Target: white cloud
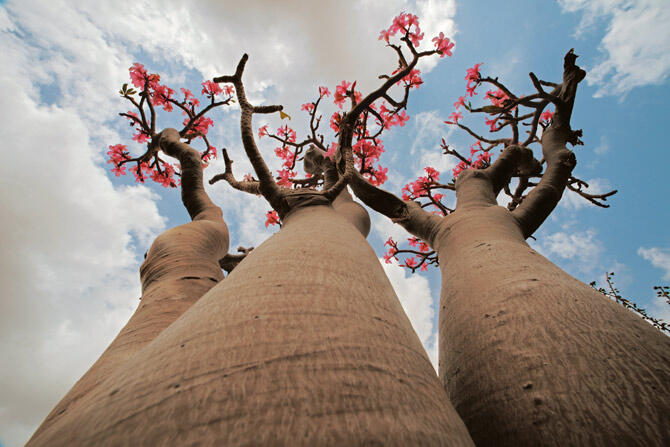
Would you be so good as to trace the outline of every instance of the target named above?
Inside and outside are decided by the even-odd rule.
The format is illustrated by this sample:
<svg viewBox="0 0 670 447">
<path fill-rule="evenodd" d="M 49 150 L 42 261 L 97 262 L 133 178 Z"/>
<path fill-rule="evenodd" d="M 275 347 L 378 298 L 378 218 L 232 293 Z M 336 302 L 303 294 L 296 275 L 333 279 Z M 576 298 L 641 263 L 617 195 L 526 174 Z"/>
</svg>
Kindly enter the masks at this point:
<svg viewBox="0 0 670 447">
<path fill-rule="evenodd" d="M 611 148 L 611 146 L 607 137 L 608 136 L 602 135 L 600 140 L 600 144 L 594 149 L 594 152 L 598 155 L 603 155 L 607 153 Z"/>
<path fill-rule="evenodd" d="M 583 12 L 582 20 L 577 31 L 578 36 L 586 32 L 599 20 L 607 20 L 607 31 L 600 44 L 599 48 L 605 58 L 590 70 L 587 79 L 589 85 L 598 85 L 595 96 L 612 95 L 624 95 L 635 87 L 646 85 L 658 85 L 665 81 L 670 73 L 670 32 L 670 2 L 662 0 L 639 0 L 634 2 L 627 0 L 558 0 L 565 12 Z"/>
<path fill-rule="evenodd" d="M 665 280 L 670 280 L 670 249 L 655 247 L 648 248 L 640 247 L 638 250 L 638 254 L 651 263 L 655 267 L 665 271 L 663 278 Z"/>
<path fill-rule="evenodd" d="M 560 265 L 568 271 L 581 276 L 592 276 L 600 273 L 603 269 L 600 262 L 600 257 L 603 252 L 603 248 L 602 244 L 596 237 L 596 232 L 591 229 L 585 231 L 559 232 L 540 236 L 537 242 L 531 242 L 532 246 L 545 256 L 556 261 Z"/>
<path fill-rule="evenodd" d="M 1 81 L 0 86 L 5 93 L 0 120 L 3 124 L 3 162 L 0 166 L 3 193 L 0 198 L 6 218 L 0 223 L 3 249 L 0 259 L 5 295 L 2 305 L 0 353 L 3 359 L 0 368 L 0 427 L 3 442 L 13 446 L 22 444 L 50 409 L 92 363 L 115 335 L 136 307 L 139 295 L 138 266 L 139 256 L 165 224 L 155 205 L 156 197 L 144 186 L 114 188 L 101 167 L 95 164 L 97 148 L 87 126 L 75 112 L 54 106 L 40 106 L 9 82 Z"/>
<path fill-rule="evenodd" d="M 435 312 L 429 283 L 426 277 L 412 273 L 406 269 L 401 268 L 395 264 L 387 264 L 380 259 L 385 272 L 389 279 L 412 325 L 428 354 L 433 365 L 437 370 L 437 332 L 434 324 Z"/>
</svg>

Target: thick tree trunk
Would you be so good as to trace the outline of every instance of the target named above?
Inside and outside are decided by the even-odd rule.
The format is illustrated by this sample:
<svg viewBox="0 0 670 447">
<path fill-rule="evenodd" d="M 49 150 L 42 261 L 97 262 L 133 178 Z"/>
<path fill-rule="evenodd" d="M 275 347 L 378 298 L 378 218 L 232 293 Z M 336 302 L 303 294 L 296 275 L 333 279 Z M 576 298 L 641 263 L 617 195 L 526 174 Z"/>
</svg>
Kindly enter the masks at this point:
<svg viewBox="0 0 670 447">
<path fill-rule="evenodd" d="M 66 420 L 76 420 L 88 408 L 79 402 L 94 390 L 189 308 L 199 298 L 224 278 L 218 261 L 226 255 L 229 244 L 229 231 L 223 219 L 221 209 L 212 202 L 204 191 L 202 180 L 202 161 L 198 152 L 180 141 L 178 133 L 172 129 L 166 129 L 156 138 L 165 153 L 178 159 L 182 166 L 181 187 L 182 201 L 193 221 L 166 231 L 159 235 L 150 248 L 140 268 L 142 295 L 138 309 L 106 350 L 49 414 L 31 438 L 28 445 L 50 445 Z"/>
<path fill-rule="evenodd" d="M 433 243 L 439 254 L 442 276 L 439 333 L 440 366 L 439 373 L 454 405 L 478 446 L 514 446 L 573 445 L 604 446 L 623 445 L 656 446 L 670 445 L 670 430 L 667 423 L 670 412 L 670 339 L 632 313 L 561 270 L 527 245 L 517 221 L 506 209 L 491 204 L 495 201 L 482 180 L 478 186 L 474 174 L 470 185 L 459 192 L 459 209 L 443 221 Z"/>
<path fill-rule="evenodd" d="M 224 277 L 217 261 L 226 254 L 228 246 L 228 235 L 225 223 L 199 220 L 170 229 L 158 236 L 152 245 L 140 270 L 142 293 L 139 306 L 128 322 L 91 368 L 87 371 L 48 415 L 32 437 L 37 440 L 43 435 L 48 439 L 52 425 L 56 424 L 77 401 L 90 392 L 175 320 L 199 298 Z"/>
<path fill-rule="evenodd" d="M 224 281 L 217 285 L 105 382 L 78 402 L 86 409 L 74 418 L 63 417 L 49 438 L 34 439 L 32 446 L 112 445 L 339 446 L 414 446 L 473 445 L 463 423 L 455 412 L 375 255 L 353 222 L 358 220 L 350 203 L 335 206 L 348 208 L 349 220 L 330 206 L 301 207 L 285 217 L 283 228 L 246 257 Z"/>
</svg>

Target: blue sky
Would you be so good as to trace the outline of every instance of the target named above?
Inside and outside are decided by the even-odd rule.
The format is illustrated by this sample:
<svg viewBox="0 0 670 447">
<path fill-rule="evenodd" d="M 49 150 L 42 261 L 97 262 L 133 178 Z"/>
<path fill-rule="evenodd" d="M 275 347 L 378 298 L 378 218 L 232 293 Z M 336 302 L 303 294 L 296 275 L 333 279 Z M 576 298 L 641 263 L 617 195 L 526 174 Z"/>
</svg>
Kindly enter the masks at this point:
<svg viewBox="0 0 670 447">
<path fill-rule="evenodd" d="M 376 75 L 394 68 L 395 57 L 376 37 L 401 10 L 418 14 L 428 41 L 441 30 L 456 42 L 454 56 L 423 67 L 424 85 L 409 98 L 410 123 L 387 134 L 382 162 L 391 169 L 387 188 L 396 193 L 427 164 L 447 172 L 454 163 L 440 155 L 439 143 L 442 136 L 455 147 L 468 148 L 472 140 L 442 123 L 452 111 L 452 103 L 464 92 L 466 68 L 483 61 L 482 73 L 496 75 L 517 93 L 531 93 L 529 70 L 546 80 L 560 81 L 563 54 L 573 46 L 589 76 L 580 86 L 572 122 L 575 128 L 583 128 L 585 145 L 576 149 L 578 164 L 574 173 L 597 189 L 618 188 L 609 209 L 597 208 L 568 193 L 530 244 L 585 283 L 601 279 L 605 270 L 614 271 L 622 293 L 653 313 L 670 321 L 670 312 L 654 298 L 652 286 L 670 283 L 670 247 L 665 125 L 668 117 L 670 58 L 670 4 L 664 1 L 587 0 L 478 2 L 400 0 L 306 4 L 251 1 L 236 9 L 217 1 L 193 2 L 166 1 L 161 9 L 143 1 L 87 2 L 0 1 L 0 80 L 4 92 L 3 127 L 2 201 L 7 218 L 2 225 L 4 296 L 0 329 L 0 445 L 22 445 L 51 408 L 94 361 L 134 311 L 140 291 L 138 265 L 155 235 L 188 219 L 176 191 L 112 177 L 103 158 L 109 144 L 132 144 L 130 129 L 117 113 L 128 109 L 115 93 L 128 78 L 128 67 L 138 60 L 176 90 L 183 86 L 198 92 L 202 80 L 232 71 L 243 51 L 251 54 L 246 75 L 248 93 L 255 103 L 282 103 L 292 118 L 290 123 L 299 133 L 307 127 L 299 105 L 314 98 L 319 84 L 334 88 L 342 79 L 356 80 L 364 92 L 377 85 Z M 431 358 L 435 358 L 439 271 L 413 276 L 396 265 L 384 267 Z M 231 247 L 260 244 L 273 231 L 263 227 L 266 204 L 218 183 L 209 192 L 222 207 L 231 231 Z M 211 143 L 229 148 L 238 175 L 251 171 L 239 144 L 239 110 L 231 108 L 215 112 Z M 401 240 L 405 231 L 373 213 L 373 230 L 368 239 L 381 258 L 388 235 Z M 284 124 L 275 116 L 255 120 L 255 126 Z M 208 178 L 224 169 L 220 159 L 206 170 Z M 261 140 L 261 148 L 269 159 L 273 146 Z M 168 117 L 159 125 L 173 125 Z"/>
</svg>

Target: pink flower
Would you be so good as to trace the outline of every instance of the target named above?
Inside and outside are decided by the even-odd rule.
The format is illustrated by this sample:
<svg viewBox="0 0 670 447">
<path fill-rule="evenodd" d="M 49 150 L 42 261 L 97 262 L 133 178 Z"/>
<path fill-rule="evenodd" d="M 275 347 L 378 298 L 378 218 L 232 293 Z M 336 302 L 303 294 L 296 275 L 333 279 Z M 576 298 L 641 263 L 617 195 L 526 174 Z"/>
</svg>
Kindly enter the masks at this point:
<svg viewBox="0 0 670 447">
<path fill-rule="evenodd" d="M 126 173 L 126 166 L 124 165 L 118 166 L 116 165 L 110 170 L 116 175 L 114 176 L 118 177 L 121 175 L 125 175 Z"/>
<path fill-rule="evenodd" d="M 387 179 L 388 168 L 384 168 L 378 165 L 376 170 L 373 171 L 372 176 L 369 180 L 371 184 L 375 186 L 379 186 L 383 184 Z"/>
<path fill-rule="evenodd" d="M 287 125 L 280 127 L 277 130 L 277 135 L 280 137 L 285 139 L 290 142 L 295 142 L 296 140 L 296 132 Z"/>
<path fill-rule="evenodd" d="M 266 213 L 266 219 L 265 225 L 266 229 L 269 225 L 273 225 L 280 224 L 280 220 L 278 215 L 276 211 L 272 210 Z"/>
<path fill-rule="evenodd" d="M 459 112 L 453 112 L 449 117 L 449 121 L 452 123 L 456 123 L 461 119 L 463 118 L 463 115 Z"/>
<path fill-rule="evenodd" d="M 259 139 L 266 135 L 268 135 L 268 126 L 267 124 L 259 128 L 258 133 L 258 137 Z"/>
<path fill-rule="evenodd" d="M 385 242 L 384 244 L 385 246 L 394 247 L 397 245 L 393 239 L 391 238 L 393 237 L 389 237 Z"/>
<path fill-rule="evenodd" d="M 340 122 L 342 117 L 338 112 L 334 112 L 330 119 L 330 126 L 333 131 L 337 133 L 339 130 Z"/>
<path fill-rule="evenodd" d="M 169 101 L 174 93 L 172 89 L 168 87 L 163 85 L 156 84 L 153 86 L 154 90 L 152 97 L 152 104 L 158 106 L 163 106 L 164 110 L 169 112 L 173 110 L 173 106 Z"/>
<path fill-rule="evenodd" d="M 489 163 L 490 163 L 490 159 L 491 155 L 489 152 L 483 152 L 478 155 L 477 160 L 478 161 L 480 165 L 485 165 Z"/>
<path fill-rule="evenodd" d="M 143 65 L 136 62 L 129 69 L 130 76 L 132 84 L 136 87 L 143 89 L 144 87 L 145 80 L 147 77 L 147 72 Z"/>
<path fill-rule="evenodd" d="M 466 93 L 471 97 L 477 94 L 476 91 L 475 91 L 479 84 L 477 83 L 472 84 L 472 86 L 469 82 L 468 85 L 466 87 Z"/>
<path fill-rule="evenodd" d="M 223 90 L 226 95 L 232 96 L 234 93 L 234 88 L 232 85 L 228 84 L 223 87 Z"/>
<path fill-rule="evenodd" d="M 254 181 L 254 180 L 253 176 L 249 173 L 248 173 L 244 175 L 242 179 L 244 181 L 250 182 Z"/>
<path fill-rule="evenodd" d="M 485 98 L 490 100 L 494 106 L 503 107 L 505 100 L 509 99 L 505 92 L 500 89 L 494 92 L 490 90 L 488 90 Z"/>
<path fill-rule="evenodd" d="M 334 97 L 334 103 L 340 108 L 342 108 L 345 101 L 347 97 L 347 90 L 352 84 L 343 80 L 340 85 L 336 86 Z"/>
<path fill-rule="evenodd" d="M 208 128 L 214 125 L 214 123 L 212 119 L 208 117 L 201 117 L 192 124 L 191 128 L 191 132 L 195 133 L 199 132 L 206 136 Z M 187 125 L 190 120 L 187 117 L 182 124 Z"/>
<path fill-rule="evenodd" d="M 220 93 L 222 93 L 223 89 L 216 83 L 210 80 L 206 80 L 201 84 L 203 88 L 201 92 L 202 94 L 210 96 L 210 97 Z"/>
<path fill-rule="evenodd" d="M 496 131 L 498 130 L 497 125 L 497 117 L 489 119 L 487 119 L 485 120 L 485 124 L 489 125 L 490 129 L 491 132 Z"/>
<path fill-rule="evenodd" d="M 425 167 L 424 170 L 427 174 L 432 180 L 437 181 L 439 180 L 439 172 L 435 169 L 429 166 L 427 167 Z"/>
<path fill-rule="evenodd" d="M 398 126 L 403 127 L 410 117 L 406 114 L 405 110 L 404 109 L 401 113 L 394 115 L 395 117 L 395 125 L 400 125 Z"/>
<path fill-rule="evenodd" d="M 146 135 L 143 131 L 139 131 L 131 137 L 133 140 L 138 142 L 138 143 L 142 144 L 149 140 L 150 139 L 148 135 Z"/>
<path fill-rule="evenodd" d="M 328 88 L 324 86 L 320 86 L 319 89 L 319 93 L 320 97 L 325 97 L 330 96 L 330 92 Z"/>
<path fill-rule="evenodd" d="M 432 39 L 437 50 L 440 54 L 440 57 L 448 56 L 452 56 L 451 50 L 454 46 L 454 44 L 450 42 L 450 40 L 444 36 L 444 35 L 441 31 L 438 36 Z"/>
<path fill-rule="evenodd" d="M 460 96 L 458 100 L 453 104 L 454 107 L 457 111 L 461 106 L 465 106 L 465 98 L 464 96 Z"/>
<path fill-rule="evenodd" d="M 479 67 L 484 64 L 483 63 L 480 63 L 476 64 L 472 67 L 467 69 L 465 79 L 470 82 L 476 82 L 480 79 L 481 75 L 480 76 Z"/>
<path fill-rule="evenodd" d="M 309 113 L 311 113 L 314 109 L 314 104 L 312 103 L 306 103 L 301 106 L 301 110 L 306 111 Z"/>
<path fill-rule="evenodd" d="M 288 170 L 286 170 L 288 169 L 278 170 L 279 178 L 276 183 L 280 186 L 290 188 L 293 184 L 293 183 L 290 179 L 290 177 L 295 177 L 296 173 Z"/>
<path fill-rule="evenodd" d="M 126 146 L 121 144 L 116 145 L 110 145 L 109 148 L 110 150 L 106 153 L 109 157 L 108 163 L 114 163 L 115 165 L 124 160 L 128 158 L 128 155 Z"/>
<path fill-rule="evenodd" d="M 423 82 L 420 76 L 420 70 L 416 69 L 412 69 L 409 74 L 402 78 L 400 82 L 404 82 L 405 85 L 411 88 L 418 88 Z"/>
<path fill-rule="evenodd" d="M 545 122 L 546 123 L 547 123 L 553 119 L 554 112 L 553 112 L 549 110 L 545 110 L 540 116 L 540 120 Z"/>
<path fill-rule="evenodd" d="M 476 142 L 472 144 L 474 145 L 471 145 L 470 150 L 471 156 L 473 155 L 480 150 L 482 150 L 481 142 L 479 141 Z"/>
<path fill-rule="evenodd" d="M 467 82 L 466 90 L 469 96 L 474 96 L 476 87 L 479 85 L 479 79 L 482 77 L 479 71 L 479 67 L 484 63 L 479 63 L 468 69 L 467 70 L 465 79 L 469 82 Z"/>
<path fill-rule="evenodd" d="M 414 257 L 410 257 L 410 258 L 405 259 L 405 263 L 404 265 L 409 268 L 412 268 L 416 266 L 417 264 L 417 262 L 415 258 Z"/>
<path fill-rule="evenodd" d="M 389 39 L 392 35 L 390 31 L 388 30 L 381 30 L 378 40 L 384 40 L 388 43 L 389 43 Z"/>
<path fill-rule="evenodd" d="M 208 149 L 202 157 L 202 161 L 206 162 L 213 158 L 216 158 L 217 153 L 217 149 L 213 146 L 209 146 Z"/>
</svg>

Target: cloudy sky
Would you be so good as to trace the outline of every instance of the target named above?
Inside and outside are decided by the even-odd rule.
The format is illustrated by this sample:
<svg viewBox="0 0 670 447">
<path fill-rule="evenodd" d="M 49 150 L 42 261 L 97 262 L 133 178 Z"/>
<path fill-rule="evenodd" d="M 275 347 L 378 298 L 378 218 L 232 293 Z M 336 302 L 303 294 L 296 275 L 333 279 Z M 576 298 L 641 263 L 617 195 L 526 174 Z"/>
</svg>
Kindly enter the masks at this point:
<svg viewBox="0 0 670 447">
<path fill-rule="evenodd" d="M 668 78 L 670 71 L 670 3 L 664 0 L 480 1 L 476 2 L 379 0 L 352 2 L 244 1 L 91 1 L 0 1 L 0 80 L 2 92 L 3 161 L 0 165 L 2 295 L 0 317 L 0 446 L 21 446 L 52 407 L 94 361 L 134 311 L 139 293 L 138 264 L 155 235 L 188 219 L 176 191 L 111 176 L 104 159 L 107 146 L 123 142 L 133 149 L 129 127 L 116 114 L 128 108 L 116 94 L 132 63 L 141 62 L 176 90 L 183 86 L 198 92 L 201 80 L 232 72 L 242 53 L 250 54 L 245 76 L 249 95 L 256 103 L 282 103 L 299 133 L 307 126 L 299 105 L 314 98 L 318 85 L 333 87 L 343 80 L 356 81 L 364 92 L 376 85 L 376 75 L 394 69 L 395 57 L 376 37 L 401 10 L 417 13 L 428 40 L 441 31 L 455 40 L 454 56 L 422 65 L 424 84 L 409 100 L 410 123 L 388 135 L 383 163 L 390 168 L 391 178 L 386 187 L 396 192 L 428 164 L 447 173 L 454 163 L 440 155 L 439 142 L 443 136 L 456 148 L 467 148 L 472 141 L 443 124 L 463 90 L 466 68 L 483 61 L 483 73 L 496 75 L 518 93 L 530 92 L 529 70 L 548 80 L 560 80 L 562 55 L 573 46 L 589 74 L 578 95 L 572 125 L 583 128 L 585 146 L 578 148 L 576 174 L 590 182 L 593 191 L 618 188 L 610 209 L 598 209 L 568 193 L 531 244 L 582 281 L 600 280 L 605 270 L 615 271 L 619 289 L 654 314 L 670 320 L 670 314 L 654 298 L 651 286 L 670 283 L 670 251 L 667 160 Z M 436 356 L 436 302 L 439 296 L 438 271 L 412 276 L 398 266 L 384 266 L 431 358 Z M 219 182 L 209 192 L 222 207 L 231 231 L 232 245 L 259 245 L 271 232 L 263 227 L 266 204 L 234 192 Z M 235 154 L 237 173 L 250 171 L 241 156 L 237 108 L 217 111 L 210 142 Z M 402 240 L 404 230 L 373 214 L 373 231 L 368 239 L 381 257 L 384 240 L 390 235 Z M 210 176 L 223 169 L 220 159 L 207 168 Z M 269 117 L 254 124 L 280 125 L 279 117 Z M 273 146 L 261 146 L 269 155 Z"/>
</svg>

